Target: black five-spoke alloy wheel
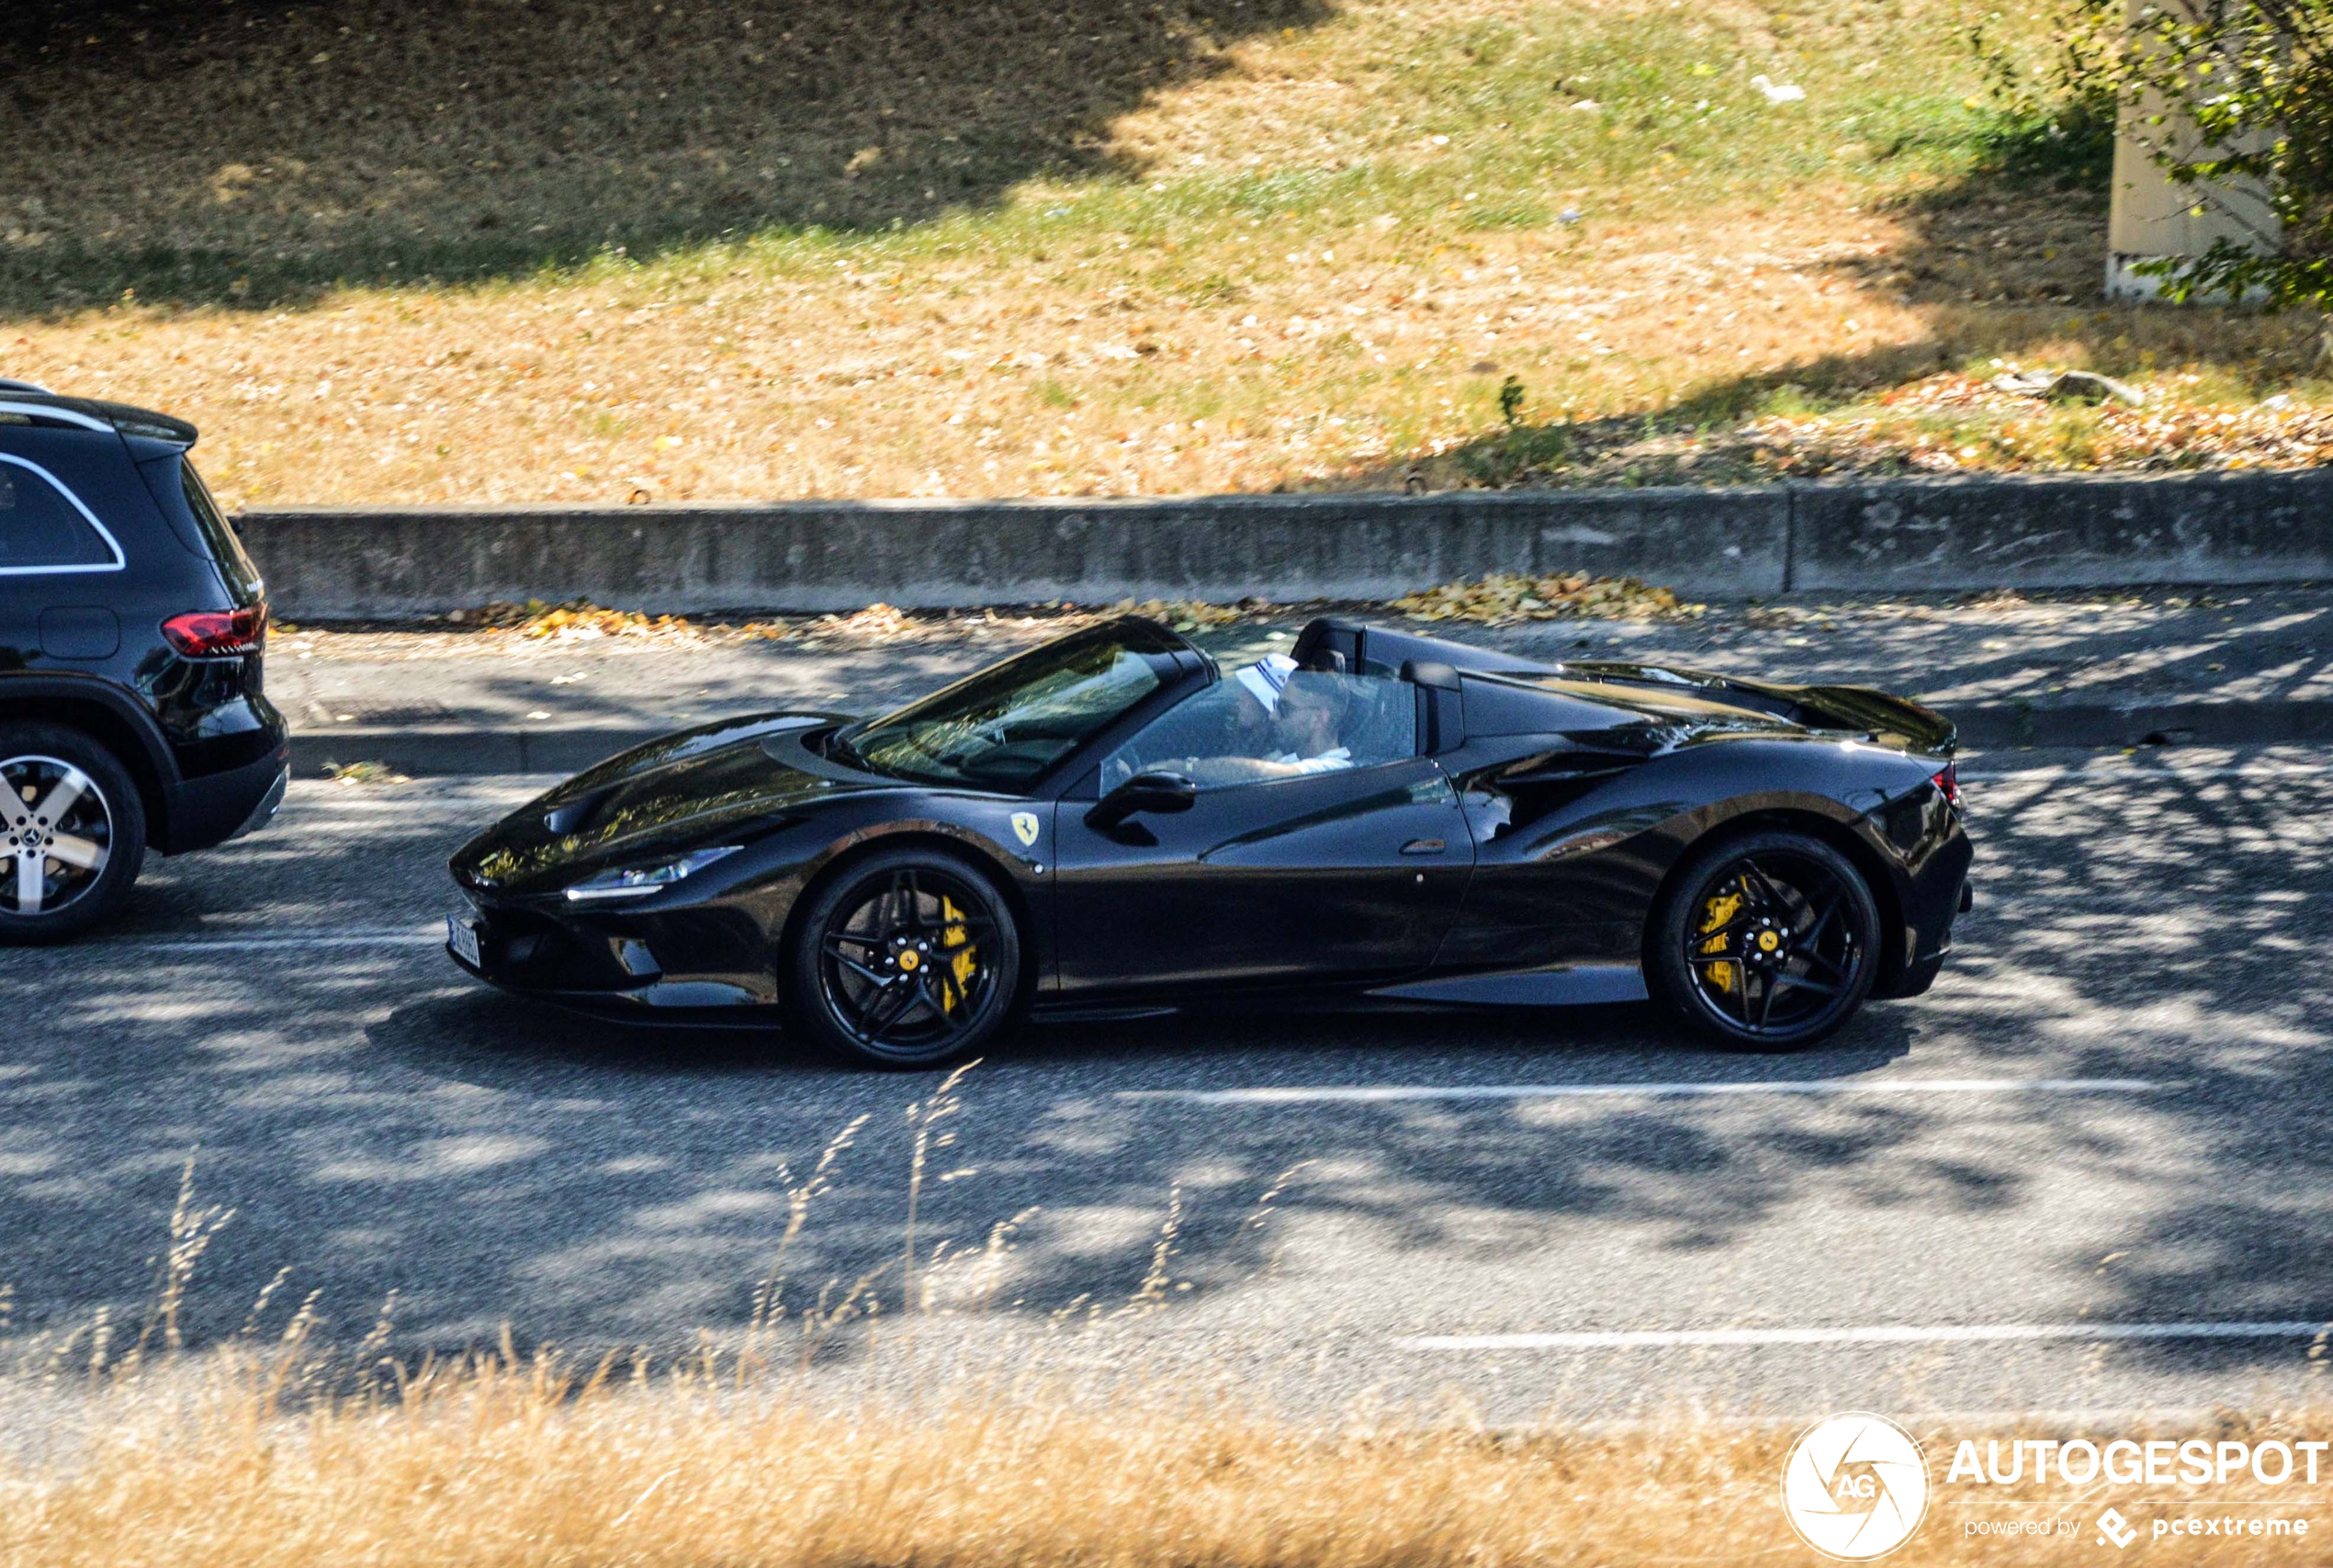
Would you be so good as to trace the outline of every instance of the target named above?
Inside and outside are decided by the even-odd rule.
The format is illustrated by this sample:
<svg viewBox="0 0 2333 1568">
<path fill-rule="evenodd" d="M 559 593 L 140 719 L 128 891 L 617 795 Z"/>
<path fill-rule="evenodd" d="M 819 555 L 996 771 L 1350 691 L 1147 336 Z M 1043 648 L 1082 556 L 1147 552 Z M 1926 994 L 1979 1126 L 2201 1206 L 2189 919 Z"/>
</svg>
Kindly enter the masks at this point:
<svg viewBox="0 0 2333 1568">
<path fill-rule="evenodd" d="M 1786 1048 L 1809 1043 L 1835 1031 L 1861 1006 L 1875 978 L 1880 927 L 1875 900 L 1863 876 L 1844 855 L 1818 838 L 1788 830 L 1768 830 L 1733 838 L 1702 852 L 1682 869 L 1654 923 L 1652 965 L 1664 998 L 1689 1021 L 1727 1043 L 1761 1048 Z"/>
<path fill-rule="evenodd" d="M 79 732 L 53 725 L 0 725 L 0 942 L 24 943 L 59 941 L 77 934 L 113 913 L 128 896 L 145 850 L 144 818 L 136 787 L 111 751 Z"/>
<path fill-rule="evenodd" d="M 893 1067 L 927 1067 L 965 1056 L 994 1037 L 1012 1012 L 1021 971 L 1019 935 L 1009 908 L 986 875 L 944 852 L 914 849 L 882 852 L 855 864 L 817 894 L 795 924 L 787 989 L 792 1018 L 824 1045 L 862 1061 Z"/>
</svg>

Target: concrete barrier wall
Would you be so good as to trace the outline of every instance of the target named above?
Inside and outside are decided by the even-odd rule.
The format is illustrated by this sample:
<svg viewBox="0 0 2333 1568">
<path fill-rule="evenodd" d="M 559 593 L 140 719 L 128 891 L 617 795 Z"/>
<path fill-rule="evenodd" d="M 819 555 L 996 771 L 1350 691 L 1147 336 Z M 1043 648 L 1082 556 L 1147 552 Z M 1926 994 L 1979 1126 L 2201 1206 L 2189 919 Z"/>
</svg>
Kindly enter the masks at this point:
<svg viewBox="0 0 2333 1568">
<path fill-rule="evenodd" d="M 1637 576 L 1690 594 L 1764 596 L 1792 589 L 1890 590 L 2083 586 L 2146 582 L 2257 582 L 2333 578 L 2333 471 L 2124 479 L 2058 477 L 1701 489 L 1011 502 L 822 502 L 645 507 L 331 508 L 254 510 L 238 520 L 281 614 L 294 619 L 396 617 L 508 600 L 589 600 L 655 611 L 852 609 L 878 600 L 913 608 L 1053 600 L 1377 598 L 1486 571 L 1584 570 Z"/>
<path fill-rule="evenodd" d="M 1798 589 L 2040 588 L 2156 583 L 2252 583 L 2333 579 L 2333 469 L 2150 477 L 2056 476 L 1790 487 L 1792 584 Z"/>
</svg>

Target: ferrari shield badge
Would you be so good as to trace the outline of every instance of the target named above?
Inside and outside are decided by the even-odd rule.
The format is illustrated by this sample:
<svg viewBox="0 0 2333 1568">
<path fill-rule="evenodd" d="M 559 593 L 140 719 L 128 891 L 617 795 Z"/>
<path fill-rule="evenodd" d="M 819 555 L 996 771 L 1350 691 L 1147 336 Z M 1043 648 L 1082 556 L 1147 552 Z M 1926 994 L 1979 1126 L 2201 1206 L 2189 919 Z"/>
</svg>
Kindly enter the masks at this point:
<svg viewBox="0 0 2333 1568">
<path fill-rule="evenodd" d="M 1015 812 L 1009 819 L 1015 834 L 1023 846 L 1033 846 L 1039 835 L 1039 819 L 1035 814 L 1027 812 Z"/>
</svg>

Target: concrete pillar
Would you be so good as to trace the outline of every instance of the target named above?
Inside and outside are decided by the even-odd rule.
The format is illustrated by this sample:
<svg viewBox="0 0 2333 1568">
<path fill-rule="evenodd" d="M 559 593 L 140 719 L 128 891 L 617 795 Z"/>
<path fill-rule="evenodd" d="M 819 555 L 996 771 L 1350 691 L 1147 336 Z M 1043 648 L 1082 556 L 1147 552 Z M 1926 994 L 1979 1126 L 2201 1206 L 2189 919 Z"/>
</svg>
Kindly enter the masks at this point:
<svg viewBox="0 0 2333 1568">
<path fill-rule="evenodd" d="M 2204 186 L 2174 184 L 2153 155 L 2166 149 L 2181 158 L 2194 157 L 2200 143 L 2193 126 L 2152 93 L 2122 109 L 2113 157 L 2113 193 L 2105 289 L 2110 299 L 2142 300 L 2158 298 L 2163 279 L 2133 272 L 2134 264 L 2152 259 L 2201 257 L 2223 237 L 2262 252 L 2273 246 L 2280 225 L 2264 192 L 2251 182 Z M 2136 21 L 2142 0 L 2131 0 L 2129 15 Z M 2161 124 L 2148 123 L 2158 114 L 2164 118 Z"/>
</svg>

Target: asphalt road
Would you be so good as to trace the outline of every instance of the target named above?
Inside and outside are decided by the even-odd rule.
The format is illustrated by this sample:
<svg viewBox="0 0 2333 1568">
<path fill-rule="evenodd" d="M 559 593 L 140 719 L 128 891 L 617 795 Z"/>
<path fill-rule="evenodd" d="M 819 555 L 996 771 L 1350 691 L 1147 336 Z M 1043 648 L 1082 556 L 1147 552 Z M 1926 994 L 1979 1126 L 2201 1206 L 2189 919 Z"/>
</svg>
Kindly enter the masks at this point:
<svg viewBox="0 0 2333 1568">
<path fill-rule="evenodd" d="M 1729 1056 L 1670 1037 L 1640 1009 L 1547 1016 L 1311 1017 L 1043 1028 L 974 1070 L 927 1166 L 916 1230 L 939 1314 L 923 1332 L 1002 1365 L 1081 1343 L 1052 1316 L 1109 1314 L 1115 1344 L 1156 1371 L 1213 1368 L 1297 1400 L 1461 1393 L 1493 1417 L 1719 1409 L 2158 1410 L 2297 1393 L 2319 1364 L 2300 1325 L 2333 1318 L 2333 1075 L 2325 1058 L 2333 786 L 2324 751 L 2023 756 L 1971 762 L 1981 898 L 1944 979 L 1927 998 L 1871 1007 L 1842 1039 L 1800 1056 Z M 934 1080 L 840 1071 L 766 1037 L 625 1032 L 530 1007 L 471 986 L 438 953 L 433 924 L 453 900 L 442 860 L 470 829 L 547 782 L 502 778 L 355 787 L 300 783 L 271 831 L 205 857 L 153 864 L 128 923 L 71 949 L 0 953 L 0 1279 L 14 1286 L 16 1347 L 32 1355 L 107 1309 L 134 1325 L 150 1301 L 182 1167 L 193 1156 L 199 1202 L 235 1209 L 198 1264 L 184 1317 L 194 1343 L 238 1332 L 268 1280 L 289 1269 L 259 1328 L 271 1335 L 309 1292 L 342 1340 L 361 1337 L 393 1289 L 396 1344 L 409 1351 L 486 1343 L 671 1347 L 738 1330 L 787 1223 L 788 1196 L 837 1131 L 867 1116 L 784 1266 L 792 1307 L 869 1272 L 897 1336 L 914 1105 Z M 995 1224 L 1031 1210 L 997 1259 L 928 1265 L 934 1243 L 976 1251 Z M 1172 1212 L 1171 1254 L 1149 1310 L 1129 1312 Z"/>
</svg>

